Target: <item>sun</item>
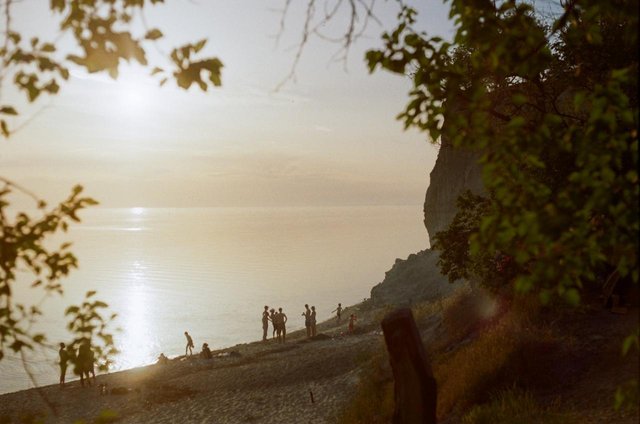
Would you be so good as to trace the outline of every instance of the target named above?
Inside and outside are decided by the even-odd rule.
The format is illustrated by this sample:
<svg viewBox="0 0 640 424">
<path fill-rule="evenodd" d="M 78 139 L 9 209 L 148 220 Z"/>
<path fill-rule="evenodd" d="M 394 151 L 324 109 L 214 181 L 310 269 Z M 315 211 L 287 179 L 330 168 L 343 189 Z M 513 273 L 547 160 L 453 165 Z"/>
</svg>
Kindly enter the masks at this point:
<svg viewBox="0 0 640 424">
<path fill-rule="evenodd" d="M 125 112 L 131 115 L 139 114 L 144 112 L 147 108 L 151 106 L 148 97 L 141 90 L 136 88 L 132 89 L 130 88 L 122 94 L 123 98 L 122 100 L 123 104 L 122 105 Z"/>
<path fill-rule="evenodd" d="M 141 83 L 130 82 L 128 83 L 115 83 L 112 90 L 114 114 L 120 118 L 127 119 L 136 120 L 152 116 L 157 105 L 157 87 L 151 87 L 147 84 Z"/>
</svg>

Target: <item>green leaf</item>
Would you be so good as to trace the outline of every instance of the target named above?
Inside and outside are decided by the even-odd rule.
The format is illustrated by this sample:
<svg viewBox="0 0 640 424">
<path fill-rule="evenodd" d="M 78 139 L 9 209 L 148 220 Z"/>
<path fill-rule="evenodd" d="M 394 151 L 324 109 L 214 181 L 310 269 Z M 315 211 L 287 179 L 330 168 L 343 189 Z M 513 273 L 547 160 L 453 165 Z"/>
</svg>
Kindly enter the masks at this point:
<svg viewBox="0 0 640 424">
<path fill-rule="evenodd" d="M 565 300 L 567 301 L 567 303 L 574 307 L 579 305 L 580 303 L 580 298 L 581 300 L 580 294 L 578 290 L 574 288 L 569 288 L 569 289 L 565 291 L 563 295 Z"/>
<path fill-rule="evenodd" d="M 12 115 L 18 115 L 18 113 L 15 109 L 14 107 L 9 106 L 5 106 L 0 108 L 0 112 L 1 114 Z"/>
<path fill-rule="evenodd" d="M 8 128 L 7 122 L 4 120 L 0 120 L 0 129 L 3 135 L 3 136 L 8 138 L 10 136 L 10 132 Z"/>
<path fill-rule="evenodd" d="M 148 31 L 145 36 L 145 39 L 150 40 L 156 40 L 164 36 L 163 35 L 163 34 L 159 29 L 155 28 Z"/>
<path fill-rule="evenodd" d="M 207 41 L 207 39 L 202 39 L 193 46 L 193 49 L 195 53 L 198 53 L 206 45 Z"/>
<path fill-rule="evenodd" d="M 65 315 L 69 315 L 74 314 L 80 311 L 78 306 L 71 306 L 67 308 L 65 312 Z"/>
<path fill-rule="evenodd" d="M 640 347 L 639 342 L 639 338 L 637 332 L 636 333 L 626 337 L 623 343 L 622 350 L 622 356 L 626 356 L 630 349 L 635 346 L 637 350 Z"/>
<path fill-rule="evenodd" d="M 44 52 L 55 52 L 56 50 L 55 46 L 53 44 L 49 43 L 46 43 L 41 46 L 40 50 Z"/>
</svg>

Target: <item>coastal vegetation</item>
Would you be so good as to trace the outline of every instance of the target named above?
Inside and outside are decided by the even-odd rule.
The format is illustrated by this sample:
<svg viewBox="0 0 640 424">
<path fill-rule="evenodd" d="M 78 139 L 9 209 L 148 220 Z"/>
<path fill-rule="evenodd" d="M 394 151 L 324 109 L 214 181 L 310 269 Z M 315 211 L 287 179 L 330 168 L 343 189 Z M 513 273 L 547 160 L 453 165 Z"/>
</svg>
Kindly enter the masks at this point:
<svg viewBox="0 0 640 424">
<path fill-rule="evenodd" d="M 366 53 L 370 71 L 380 68 L 412 77 L 413 85 L 406 108 L 398 117 L 408 127 L 417 127 L 434 141 L 449 140 L 455 148 L 478 151 L 483 170 L 484 195 L 465 194 L 458 200 L 459 211 L 450 228 L 435 235 L 434 247 L 441 252 L 440 267 L 450 280 L 466 279 L 506 298 L 533 293 L 543 304 L 562 308 L 559 299 L 574 307 L 600 290 L 606 281 L 620 281 L 618 287 L 626 301 L 630 292 L 637 292 L 639 213 L 638 158 L 638 1 L 562 1 L 548 15 L 529 2 L 450 1 L 450 17 L 456 25 L 454 40 L 445 40 L 414 29 L 419 18 L 414 8 L 404 7 L 396 29 L 383 35 L 384 48 Z M 616 393 L 616 404 L 638 405 L 637 375 Z M 624 342 L 624 353 L 638 354 L 638 331 L 632 331 Z M 499 345 L 509 346 L 508 337 Z M 513 335 L 518 331 L 502 329 Z"/>
<path fill-rule="evenodd" d="M 168 56 L 169 69 L 148 62 L 147 51 L 164 36 L 159 28 L 145 28 L 142 33 L 134 23 L 134 18 L 162 1 L 52 0 L 48 7 L 58 23 L 59 35 L 47 41 L 18 31 L 14 18 L 14 1 L 7 0 L 2 3 L 4 24 L 0 46 L 0 87 L 7 83 L 24 95 L 29 104 L 36 103 L 44 97 L 57 95 L 70 75 L 70 68 L 81 69 L 89 73 L 104 72 L 116 80 L 123 62 L 135 62 L 149 69 L 150 78 L 155 78 L 161 86 L 172 80 L 185 91 L 194 85 L 202 90 L 221 85 L 222 62 L 217 57 L 201 57 L 206 39 L 173 48 Z M 30 284 L 33 291 L 42 290 L 33 297 L 64 293 L 63 278 L 79 265 L 77 259 L 70 249 L 72 243 L 64 243 L 57 247 L 51 247 L 50 239 L 56 234 L 67 231 L 70 224 L 80 221 L 79 211 L 99 203 L 94 199 L 83 195 L 83 186 L 76 185 L 67 199 L 51 208 L 35 191 L 0 175 L 0 336 L 0 361 L 7 351 L 21 354 L 48 343 L 46 334 L 32 331 L 32 326 L 42 313 L 40 305 L 25 305 L 14 300 L 15 284 Z M 116 350 L 109 325 L 116 315 L 104 316 L 102 310 L 109 305 L 99 300 L 90 299 L 96 292 L 89 291 L 84 302 L 65 311 L 69 319 L 68 329 L 74 337 L 69 346 L 74 349 L 85 342 L 92 341 L 100 368 L 106 370 Z M 32 109 L 22 110 L 15 104 L 7 103 L 0 89 L 0 130 L 2 138 L 8 138 L 30 121 Z M 17 211 L 11 207 L 17 196 L 25 197 L 33 202 L 31 209 L 36 209 L 37 213 Z M 67 51 L 58 51 L 56 40 L 65 35 L 74 41 Z M 28 272 L 18 281 L 18 274 Z"/>
<path fill-rule="evenodd" d="M 638 1 L 574 0 L 555 5 L 549 17 L 527 2 L 450 0 L 451 16 L 456 33 L 451 41 L 415 29 L 419 17 L 414 9 L 403 6 L 396 29 L 383 35 L 383 48 L 366 53 L 370 70 L 383 69 L 410 77 L 413 84 L 405 110 L 399 116 L 407 128 L 416 127 L 435 143 L 447 140 L 456 148 L 473 150 L 481 156 L 485 194 L 464 193 L 459 199 L 458 212 L 449 228 L 435 235 L 434 248 L 440 252 L 440 268 L 450 281 L 466 280 L 470 283 L 445 299 L 412 306 L 438 382 L 438 418 L 452 422 L 584 422 L 591 411 L 575 410 L 570 400 L 577 398 L 608 408 L 603 419 L 637 417 L 638 375 L 628 375 L 630 356 L 639 354 L 637 324 L 627 319 L 619 323 L 596 307 L 603 282 L 614 278 L 628 295 L 638 284 L 639 185 L 638 173 Z M 8 30 L 1 60 L 15 68 L 15 83 L 33 103 L 44 93 L 55 94 L 68 75 L 67 63 L 116 77 L 121 61 L 137 60 L 164 84 L 171 78 L 185 90 L 194 84 L 203 90 L 220 84 L 221 63 L 217 58 L 193 59 L 205 46 L 204 40 L 172 50 L 173 71 L 148 64 L 144 46 L 163 36 L 158 28 L 136 36 L 127 31 L 133 9 L 149 7 L 145 2 L 51 1 L 51 9 L 61 17 L 61 28 L 71 33 L 85 56 L 69 55 L 59 63 L 54 59 L 55 45 L 35 39 L 25 51 L 23 37 Z M 67 244 L 52 250 L 45 247 L 46 239 L 79 219 L 77 212 L 96 203 L 76 187 L 69 199 L 50 210 L 35 194 L 4 178 L 4 190 L 0 191 L 2 237 L 0 292 L 0 360 L 6 348 L 19 353 L 47 340 L 44 334 L 30 334 L 27 324 L 41 313 L 11 302 L 18 267 L 25 266 L 34 278 L 33 286 L 55 294 L 64 292 L 60 280 L 78 265 Z M 371 336 L 365 347 L 353 348 L 347 362 L 340 362 L 338 353 L 331 356 L 340 366 L 323 376 L 320 367 L 309 372 L 303 362 L 296 364 L 319 380 L 338 377 L 338 371 L 358 370 L 358 381 L 338 417 L 342 423 L 388 422 L 393 412 L 393 381 L 383 345 Z M 113 353 L 113 337 L 99 311 L 107 306 L 88 293 L 85 304 L 68 309 L 77 343 L 96 337 L 105 342 L 101 354 L 105 364 Z M 33 198 L 43 215 L 39 219 L 22 212 L 9 221 L 10 195 L 17 190 Z M 373 333 L 387 308 L 374 308 L 369 302 L 358 306 L 371 314 L 362 327 Z M 616 380 L 606 399 L 589 396 L 590 376 L 597 382 Z M 196 394 L 167 388 L 166 402 Z M 365 331 L 346 341 L 335 334 L 337 342 L 351 348 Z M 592 335 L 609 334 L 617 342 L 613 348 Z M 599 375 L 585 376 L 597 360 L 604 361 Z M 277 352 L 261 351 L 255 357 L 280 353 L 293 355 L 298 346 Z M 215 370 L 250 366 L 253 357 Z M 17 108 L 6 104 L 0 114 L 16 116 Z M 0 122 L 5 138 L 13 131 L 5 119 Z M 568 402 L 563 381 L 575 382 Z M 232 375 L 224 388 L 239 389 Z M 616 369 L 621 349 L 626 356 Z"/>
</svg>

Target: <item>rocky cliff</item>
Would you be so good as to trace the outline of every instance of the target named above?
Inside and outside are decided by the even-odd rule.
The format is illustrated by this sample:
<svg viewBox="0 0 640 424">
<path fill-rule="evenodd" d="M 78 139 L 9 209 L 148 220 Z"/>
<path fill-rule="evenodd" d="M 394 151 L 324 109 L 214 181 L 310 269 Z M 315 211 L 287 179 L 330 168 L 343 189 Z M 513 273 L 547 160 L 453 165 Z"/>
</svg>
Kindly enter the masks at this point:
<svg viewBox="0 0 640 424">
<path fill-rule="evenodd" d="M 456 149 L 446 141 L 441 146 L 436 163 L 430 175 L 430 184 L 427 190 L 424 207 L 424 220 L 430 239 L 438 232 L 446 228 L 456 214 L 456 199 L 466 189 L 478 194 L 484 191 L 481 179 L 481 170 L 476 153 Z M 386 272 L 384 280 L 371 289 L 371 299 L 375 305 L 406 305 L 418 302 L 438 299 L 447 295 L 464 282 L 450 284 L 445 276 L 441 274 L 437 264 L 439 253 L 429 248 L 416 254 L 412 254 L 405 260 L 397 259 L 391 270 Z"/>
<path fill-rule="evenodd" d="M 424 205 L 424 222 L 431 241 L 436 233 L 447 228 L 456 213 L 456 200 L 463 191 L 470 190 L 478 195 L 484 191 L 481 176 L 481 167 L 478 161 L 479 155 L 474 152 L 455 149 L 449 142 L 443 141 L 435 165 L 430 175 L 430 184 L 427 190 Z"/>
<path fill-rule="evenodd" d="M 384 280 L 372 288 L 371 293 L 372 302 L 377 306 L 386 305 L 408 306 L 417 302 L 436 300 L 445 296 L 458 287 L 460 283 L 450 284 L 445 276 L 440 273 L 437 264 L 439 253 L 430 249 L 426 249 L 416 254 L 411 254 L 406 260 L 398 259 L 390 270 L 386 272 Z"/>
</svg>

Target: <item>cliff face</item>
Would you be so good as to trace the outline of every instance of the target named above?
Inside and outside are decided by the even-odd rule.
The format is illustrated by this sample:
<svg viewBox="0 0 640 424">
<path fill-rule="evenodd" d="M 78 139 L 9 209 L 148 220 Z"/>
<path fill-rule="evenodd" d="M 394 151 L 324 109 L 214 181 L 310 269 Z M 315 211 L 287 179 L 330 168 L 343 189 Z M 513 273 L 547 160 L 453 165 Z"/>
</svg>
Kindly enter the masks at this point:
<svg viewBox="0 0 640 424">
<path fill-rule="evenodd" d="M 424 221 L 431 240 L 438 231 L 446 229 L 456 214 L 456 199 L 464 190 L 470 190 L 476 194 L 484 191 L 481 178 L 481 168 L 478 162 L 479 155 L 475 153 L 456 149 L 448 142 L 443 142 L 435 165 L 430 175 L 430 184 L 427 190 L 424 208 Z M 407 305 L 418 302 L 434 300 L 445 296 L 465 282 L 450 284 L 445 276 L 441 274 L 437 264 L 439 253 L 428 249 L 411 255 L 405 260 L 397 259 L 391 270 L 386 272 L 384 280 L 371 289 L 371 299 L 375 305 Z"/>
<path fill-rule="evenodd" d="M 460 283 L 450 284 L 445 276 L 440 273 L 437 264 L 439 253 L 430 249 L 427 249 L 416 254 L 412 254 L 405 260 L 397 259 L 391 270 L 386 272 L 384 280 L 371 289 L 371 299 L 376 306 L 387 305 L 410 305 L 417 302 L 437 300 L 447 295 L 460 285 Z"/>
<path fill-rule="evenodd" d="M 443 141 L 436 163 L 430 175 L 430 184 L 427 190 L 424 206 L 424 222 L 432 244 L 436 233 L 447 228 L 456 213 L 456 200 L 461 193 L 467 190 L 480 194 L 484 192 L 481 176 L 481 167 L 478 163 L 479 154 L 472 152 L 456 149 L 447 141 Z"/>
</svg>

